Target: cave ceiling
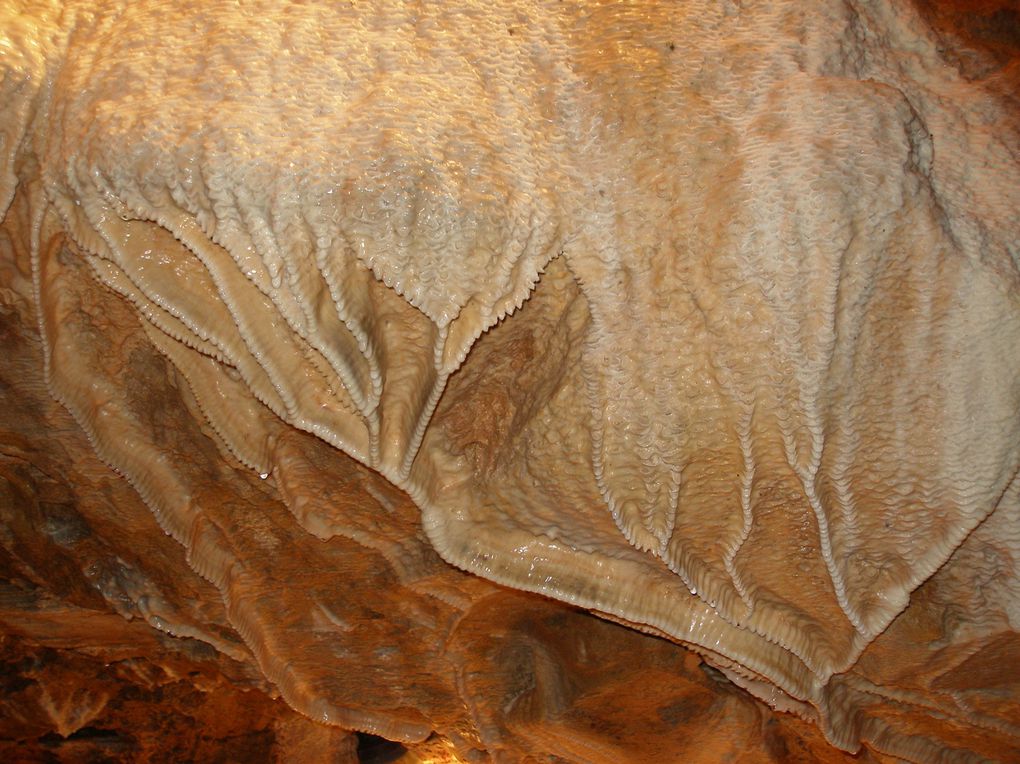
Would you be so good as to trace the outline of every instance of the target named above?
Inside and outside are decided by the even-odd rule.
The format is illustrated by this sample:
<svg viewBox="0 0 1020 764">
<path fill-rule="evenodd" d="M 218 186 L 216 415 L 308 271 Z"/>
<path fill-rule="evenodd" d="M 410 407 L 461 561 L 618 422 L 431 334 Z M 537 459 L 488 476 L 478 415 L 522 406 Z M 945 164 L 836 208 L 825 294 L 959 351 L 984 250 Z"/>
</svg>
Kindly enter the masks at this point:
<svg viewBox="0 0 1020 764">
<path fill-rule="evenodd" d="M 120 744 L 124 758 L 172 744 L 151 724 L 121 733 L 147 704 L 175 709 L 175 757 L 200 757 L 229 740 L 240 757 L 325 755 L 357 760 L 355 731 L 398 742 L 422 760 L 572 761 L 863 760 L 1015 760 L 1020 757 L 1020 124 L 1020 18 L 1014 5 L 865 2 L 168 3 L 6 2 L 0 27 L 0 512 L 1 628 L 8 672 L 1 740 L 39 750 Z"/>
</svg>

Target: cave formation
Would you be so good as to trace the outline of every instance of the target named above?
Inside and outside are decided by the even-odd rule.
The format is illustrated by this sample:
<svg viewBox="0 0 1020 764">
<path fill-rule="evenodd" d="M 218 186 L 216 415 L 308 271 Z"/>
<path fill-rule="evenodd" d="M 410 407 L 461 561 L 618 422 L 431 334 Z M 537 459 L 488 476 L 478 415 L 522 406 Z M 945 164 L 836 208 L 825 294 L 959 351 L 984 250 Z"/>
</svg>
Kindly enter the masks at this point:
<svg viewBox="0 0 1020 764">
<path fill-rule="evenodd" d="M 1016 4 L 897 2 L 286 3 L 24 2 L 0 8 L 0 523 L 1 755 L 5 760 L 484 761 L 1006 761 L 1020 759 L 1020 355 L 1020 109 L 1020 16 Z"/>
</svg>

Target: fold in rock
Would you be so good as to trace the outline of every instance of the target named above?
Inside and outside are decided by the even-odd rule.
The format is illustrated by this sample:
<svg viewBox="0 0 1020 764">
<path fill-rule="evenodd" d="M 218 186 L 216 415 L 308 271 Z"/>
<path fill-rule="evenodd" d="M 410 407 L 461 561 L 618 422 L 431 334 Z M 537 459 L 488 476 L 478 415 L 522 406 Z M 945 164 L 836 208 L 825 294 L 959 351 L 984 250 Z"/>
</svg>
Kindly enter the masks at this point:
<svg viewBox="0 0 1020 764">
<path fill-rule="evenodd" d="M 426 711 L 434 735 L 406 746 L 421 758 L 547 755 L 576 756 L 608 764 L 629 747 L 690 744 L 692 730 L 729 729 L 728 741 L 703 740 L 698 751 L 709 758 L 719 745 L 763 746 L 763 759 L 781 762 L 788 748 L 811 750 L 822 760 L 843 760 L 812 726 L 774 717 L 763 705 L 731 689 L 716 699 L 718 683 L 696 668 L 698 660 L 673 644 L 604 623 L 562 605 L 500 588 L 443 564 L 424 540 L 416 508 L 403 493 L 324 442 L 278 423 L 273 435 L 273 478 L 260 482 L 218 442 L 180 375 L 173 373 L 148 341 L 127 303 L 85 275 L 89 269 L 67 251 L 50 275 L 52 285 L 71 275 L 62 304 L 74 320 L 60 322 L 83 343 L 65 368 L 130 369 L 129 385 L 85 387 L 114 396 L 93 400 L 109 412 L 148 410 L 134 431 L 171 454 L 170 470 L 201 493 L 193 503 L 198 530 L 183 547 L 160 531 L 151 514 L 121 478 L 98 462 L 81 430 L 48 394 L 43 376 L 42 344 L 33 324 L 24 196 L 17 196 L 0 235 L 5 258 L 0 274 L 0 332 L 8 352 L 0 366 L 0 399 L 8 413 L 0 424 L 0 629 L 6 642 L 3 738 L 17 738 L 19 755 L 37 748 L 73 757 L 94 748 L 108 756 L 129 751 L 178 758 L 213 749 L 250 760 L 331 755 L 354 761 L 353 736 L 292 713 L 262 675 L 283 668 L 281 686 L 305 714 L 329 713 L 333 722 L 414 719 L 414 708 L 395 709 L 395 697 Z M 526 725 L 492 726 L 485 714 L 501 712 L 491 700 L 534 684 L 560 700 L 555 717 L 541 715 L 542 703 L 518 703 Z M 198 569 L 229 568 L 231 584 L 221 594 L 186 567 L 185 552 Z M 639 703 L 656 714 L 632 730 L 626 714 Z M 257 662 L 243 646 L 233 626 L 270 659 Z M 521 659 L 529 654 L 561 656 L 558 668 Z M 195 485 L 214 464 L 215 490 Z M 196 640 L 169 636 L 197 627 Z M 404 654 L 413 660 L 413 670 L 399 671 Z M 629 705 L 601 701 L 623 693 Z M 56 743 L 53 730 L 71 737 Z"/>
<path fill-rule="evenodd" d="M 865 740 L 903 757 L 929 757 L 940 733 L 872 711 L 870 697 L 923 709 L 962 727 L 994 730 L 1008 749 L 1018 731 L 979 701 L 932 704 L 858 670 L 912 609 L 911 594 L 957 572 L 970 543 L 1012 511 L 1020 448 L 1016 235 L 1018 120 L 1003 92 L 1016 66 L 974 81 L 944 66 L 936 35 L 910 7 L 832 2 L 799 16 L 786 4 L 730 12 L 717 4 L 464 8 L 285 6 L 250 18 L 235 8 L 207 11 L 200 36 L 185 11 L 169 20 L 158 3 L 86 11 L 71 3 L 64 19 L 8 32 L 2 108 L 9 125 L 1 200 L 10 200 L 19 165 L 32 191 L 34 273 L 50 383 L 110 463 L 123 472 L 226 600 L 234 623 L 290 702 L 321 719 L 410 741 L 427 737 L 442 689 L 393 696 L 394 715 L 328 700 L 352 692 L 311 669 L 330 650 L 316 623 L 348 623 L 328 602 L 314 618 L 285 599 L 268 608 L 242 596 L 267 576 L 301 586 L 312 558 L 279 556 L 292 531 L 250 509 L 264 489 L 255 480 L 224 487 L 223 453 L 268 477 L 304 529 L 333 544 L 329 566 L 383 591 L 395 577 L 446 592 L 414 615 L 391 614 L 382 632 L 441 617 L 452 595 L 409 519 L 347 512 L 339 491 L 324 499 L 303 486 L 336 468 L 327 448 L 339 449 L 407 491 L 421 509 L 425 533 L 442 558 L 493 581 L 562 599 L 688 644 L 769 701 L 817 719 L 833 744 L 853 751 Z M 158 373 L 146 365 L 144 389 L 124 388 L 122 369 L 96 343 L 127 335 L 134 316 L 190 389 L 181 398 L 219 443 L 202 466 L 185 457 L 198 437 L 173 435 Z M 441 660 L 426 637 L 393 661 L 402 669 Z M 994 581 L 1013 580 L 1017 542 L 1008 532 L 994 540 L 1003 556 Z M 1006 586 L 983 606 L 1015 611 L 1016 592 Z M 85 287 L 86 267 L 124 300 Z M 280 661 L 282 643 L 302 644 L 305 658 Z M 1007 639 L 1007 625 L 960 644 Z M 232 534 L 244 522 L 258 525 L 251 537 Z"/>
</svg>

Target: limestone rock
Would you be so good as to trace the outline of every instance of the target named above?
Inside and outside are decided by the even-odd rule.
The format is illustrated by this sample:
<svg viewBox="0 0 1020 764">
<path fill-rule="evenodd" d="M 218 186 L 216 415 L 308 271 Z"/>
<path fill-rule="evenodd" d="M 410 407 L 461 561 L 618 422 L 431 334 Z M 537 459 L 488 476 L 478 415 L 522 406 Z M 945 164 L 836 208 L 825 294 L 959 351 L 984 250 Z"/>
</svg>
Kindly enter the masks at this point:
<svg viewBox="0 0 1020 764">
<path fill-rule="evenodd" d="M 1017 676 L 995 669 L 1020 650 L 1020 376 L 1017 247 L 1020 200 L 1020 66 L 1006 8 L 988 10 L 989 28 L 949 7 L 835 0 L 826 3 L 356 4 L 268 2 L 257 8 L 137 2 L 27 4 L 11 8 L 0 41 L 0 192 L 7 412 L 3 508 L 13 638 L 47 648 L 65 608 L 121 640 L 111 614 L 148 623 L 127 641 L 146 654 L 159 632 L 212 647 L 217 699 L 242 686 L 273 695 L 314 721 L 473 759 L 691 760 L 701 739 L 674 711 L 712 719 L 731 755 L 824 757 L 813 728 L 771 718 L 732 685 L 815 724 L 833 746 L 919 760 L 1018 757 Z M 273 745 L 352 756 L 353 738 L 325 733 L 259 701 L 242 724 Z M 120 685 L 103 684 L 34 701 L 58 735 L 95 727 Z M 653 635 L 647 636 L 497 585 L 548 596 Z M 81 435 L 135 489 L 140 502 L 84 449 Z M 681 644 L 715 667 L 706 675 Z"/>
</svg>

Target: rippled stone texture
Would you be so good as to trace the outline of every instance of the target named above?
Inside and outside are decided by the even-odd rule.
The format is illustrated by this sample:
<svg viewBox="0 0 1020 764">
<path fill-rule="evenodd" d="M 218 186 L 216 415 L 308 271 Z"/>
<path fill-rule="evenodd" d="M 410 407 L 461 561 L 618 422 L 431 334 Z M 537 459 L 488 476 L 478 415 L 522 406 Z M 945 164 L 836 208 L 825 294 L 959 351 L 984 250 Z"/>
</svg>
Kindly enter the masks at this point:
<svg viewBox="0 0 1020 764">
<path fill-rule="evenodd" d="M 9 18 L 0 101 L 12 292 L 36 315 L 48 389 L 69 409 L 103 460 L 125 475 L 199 576 L 184 608 L 163 591 L 178 586 L 106 545 L 83 546 L 109 602 L 167 632 L 200 639 L 263 675 L 292 707 L 322 722 L 418 744 L 437 731 L 460 753 L 562 750 L 568 758 L 617 758 L 640 743 L 618 743 L 611 713 L 593 738 L 571 721 L 615 674 L 570 658 L 637 635 L 582 617 L 593 644 L 572 642 L 573 627 L 532 649 L 529 599 L 490 609 L 493 587 L 442 562 L 512 587 L 551 596 L 691 647 L 741 688 L 816 723 L 833 745 L 917 758 L 1017 755 L 1015 680 L 990 668 L 1017 646 L 1020 463 L 1017 280 L 1018 72 L 1007 35 L 982 50 L 951 47 L 953 13 L 897 4 L 833 2 L 819 4 L 637 3 L 464 6 L 267 4 L 263 9 L 64 4 Z M 471 669 L 473 655 L 533 660 L 511 701 L 490 705 L 521 673 Z M 468 627 L 479 612 L 499 616 L 514 650 L 492 645 Z M 668 643 L 647 639 L 637 651 L 648 657 Z"/>
<path fill-rule="evenodd" d="M 216 550 L 245 572 L 220 592 L 191 570 L 184 548 L 165 534 L 129 484 L 98 461 L 84 434 L 46 391 L 26 260 L 5 236 L 0 330 L 7 354 L 0 370 L 0 404 L 4 409 L 0 454 L 0 632 L 3 648 L 0 697 L 0 756 L 12 761 L 385 761 L 394 751 L 357 743 L 339 727 L 315 723 L 290 709 L 279 690 L 305 713 L 334 714 L 332 721 L 391 735 L 422 761 L 549 760 L 619 761 L 637 758 L 715 761 L 731 752 L 747 761 L 842 760 L 814 727 L 785 715 L 776 716 L 674 644 L 606 622 L 551 601 L 499 588 L 442 564 L 423 538 L 416 509 L 405 495 L 337 451 L 304 440 L 298 484 L 322 497 L 312 534 L 280 503 L 288 488 L 272 489 L 236 463 L 219 473 L 223 495 L 235 497 L 218 520 L 207 503 L 200 507 L 207 522 L 220 522 L 229 547 Z M 119 301 L 100 286 L 85 279 L 92 321 L 105 323 L 102 347 L 133 349 L 112 362 L 129 367 L 168 436 L 192 438 L 178 458 L 178 470 L 199 469 L 203 460 L 224 458 L 188 412 L 187 391 L 133 323 L 113 331 Z M 271 535 L 297 564 L 244 555 Z M 243 625 L 265 659 L 257 659 L 238 634 Z M 5 233 L 18 238 L 17 219 L 9 218 Z M 230 518 L 241 507 L 250 516 Z"/>
</svg>

